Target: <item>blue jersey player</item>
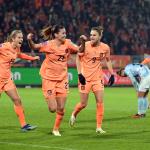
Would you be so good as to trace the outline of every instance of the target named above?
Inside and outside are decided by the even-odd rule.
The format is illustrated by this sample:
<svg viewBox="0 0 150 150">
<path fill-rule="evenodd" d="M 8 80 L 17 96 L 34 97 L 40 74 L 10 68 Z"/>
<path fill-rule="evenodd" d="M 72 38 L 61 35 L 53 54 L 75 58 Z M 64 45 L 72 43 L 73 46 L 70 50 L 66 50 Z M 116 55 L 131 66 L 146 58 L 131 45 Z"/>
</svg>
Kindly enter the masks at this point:
<svg viewBox="0 0 150 150">
<path fill-rule="evenodd" d="M 146 65 L 135 63 L 137 64 L 132 63 L 134 64 L 128 64 L 125 68 L 121 68 L 118 72 L 117 70 L 117 74 L 123 77 L 127 77 L 127 75 L 130 79 L 133 85 L 137 91 L 138 93 L 138 113 L 133 116 L 133 118 L 142 118 L 146 116 L 146 112 L 148 107 L 148 101 L 147 97 L 150 87 L 150 70 Z"/>
</svg>

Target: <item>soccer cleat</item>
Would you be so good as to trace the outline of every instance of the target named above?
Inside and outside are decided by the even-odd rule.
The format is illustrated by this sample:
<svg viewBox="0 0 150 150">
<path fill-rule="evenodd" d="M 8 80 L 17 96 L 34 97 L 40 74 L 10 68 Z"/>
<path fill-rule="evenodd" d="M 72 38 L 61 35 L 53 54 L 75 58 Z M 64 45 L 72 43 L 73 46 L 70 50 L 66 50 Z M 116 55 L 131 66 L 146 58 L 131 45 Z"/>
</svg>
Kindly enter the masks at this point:
<svg viewBox="0 0 150 150">
<path fill-rule="evenodd" d="M 105 131 L 101 128 L 97 128 L 96 131 L 96 133 L 105 134 L 107 132 Z"/>
<path fill-rule="evenodd" d="M 74 126 L 76 119 L 74 115 L 72 114 L 69 121 L 69 124 L 72 128 Z"/>
<path fill-rule="evenodd" d="M 32 126 L 29 124 L 27 124 L 21 128 L 21 131 L 25 132 L 28 131 L 33 130 L 37 128 L 37 126 Z"/>
<path fill-rule="evenodd" d="M 54 136 L 61 136 L 61 135 L 58 130 L 53 130 L 52 133 Z"/>
<path fill-rule="evenodd" d="M 132 118 L 137 119 L 138 119 L 146 117 L 146 114 L 136 114 L 132 116 Z"/>
</svg>

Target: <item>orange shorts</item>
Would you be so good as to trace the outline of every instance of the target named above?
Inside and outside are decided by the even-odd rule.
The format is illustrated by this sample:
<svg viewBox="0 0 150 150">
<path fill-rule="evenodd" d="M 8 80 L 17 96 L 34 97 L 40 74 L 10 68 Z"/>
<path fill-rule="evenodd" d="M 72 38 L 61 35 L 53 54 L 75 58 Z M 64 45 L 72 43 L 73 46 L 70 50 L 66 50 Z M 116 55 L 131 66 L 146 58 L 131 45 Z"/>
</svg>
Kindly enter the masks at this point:
<svg viewBox="0 0 150 150">
<path fill-rule="evenodd" d="M 13 89 L 17 87 L 16 86 L 14 83 L 12 79 L 0 79 L 0 93 L 2 93 L 4 91 L 8 91 Z"/>
<path fill-rule="evenodd" d="M 86 85 L 81 85 L 80 82 L 78 87 L 80 92 L 83 93 L 87 93 L 87 95 L 90 91 L 91 89 L 93 92 L 98 91 L 103 91 L 104 89 L 104 80 L 100 80 L 96 81 L 88 81 L 87 80 Z"/>
<path fill-rule="evenodd" d="M 55 81 L 46 79 L 42 79 L 42 86 L 43 94 L 45 98 L 45 99 L 49 99 L 57 97 L 66 97 L 68 92 L 69 87 L 68 84 L 68 79 L 67 79 L 60 81 Z"/>
</svg>

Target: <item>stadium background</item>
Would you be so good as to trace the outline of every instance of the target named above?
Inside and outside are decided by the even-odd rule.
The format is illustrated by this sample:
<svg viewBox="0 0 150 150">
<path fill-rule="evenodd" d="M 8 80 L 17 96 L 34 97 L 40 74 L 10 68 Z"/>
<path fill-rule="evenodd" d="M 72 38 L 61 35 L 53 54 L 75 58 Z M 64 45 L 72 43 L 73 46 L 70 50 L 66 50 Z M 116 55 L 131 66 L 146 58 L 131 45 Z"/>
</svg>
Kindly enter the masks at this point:
<svg viewBox="0 0 150 150">
<path fill-rule="evenodd" d="M 111 49 L 111 55 L 113 66 L 116 69 L 123 67 L 127 64 L 133 62 L 139 62 L 143 59 L 145 55 L 147 58 L 150 50 L 150 2 L 145 0 L 130 0 L 132 1 L 121 0 L 56 0 L 0 0 L 0 43 L 6 40 L 9 33 L 14 29 L 21 29 L 24 34 L 24 43 L 22 47 L 23 51 L 31 54 L 32 55 L 39 55 L 42 60 L 34 62 L 25 61 L 17 59 L 12 70 L 13 79 L 17 85 L 30 85 L 34 86 L 41 85 L 41 81 L 38 72 L 39 72 L 39 68 L 44 58 L 44 54 L 41 54 L 36 51 L 30 49 L 27 42 L 26 35 L 31 31 L 34 35 L 34 40 L 38 42 L 42 41 L 40 34 L 41 29 L 49 24 L 63 23 L 66 27 L 68 36 L 67 37 L 73 39 L 71 40 L 78 44 L 78 39 L 81 34 L 88 35 L 91 27 L 101 25 L 104 27 L 104 35 L 102 41 L 110 45 Z M 75 67 L 75 56 L 72 56 L 68 63 L 69 68 L 69 72 L 70 86 L 77 86 L 77 73 Z M 130 81 L 126 78 L 127 79 L 116 77 L 116 85 L 131 85 Z M 105 70 L 105 84 L 107 84 L 109 73 Z"/>
<path fill-rule="evenodd" d="M 84 34 L 88 35 L 90 27 L 98 25 L 103 25 L 105 27 L 103 41 L 107 43 L 111 46 L 112 61 L 115 69 L 125 65 L 131 62 L 140 62 L 145 57 L 149 57 L 150 49 L 150 2 L 146 0 L 0 0 L 0 42 L 6 39 L 8 34 L 14 29 L 19 29 L 23 30 L 24 36 L 24 43 L 22 50 L 33 55 L 39 55 L 42 61 L 30 62 L 17 59 L 12 69 L 13 77 L 18 86 L 27 86 L 27 87 L 40 85 L 39 67 L 44 58 L 44 54 L 38 53 L 38 51 L 33 52 L 28 46 L 26 39 L 27 33 L 31 32 L 35 34 L 34 38 L 37 42 L 42 41 L 39 32 L 48 22 L 54 24 L 58 22 L 64 22 L 68 32 L 68 37 L 72 39 L 77 44 L 79 35 Z M 52 129 L 55 114 L 49 114 L 49 113 L 42 94 L 41 88 L 18 88 L 25 110 L 27 121 L 32 124 L 38 126 L 37 130 L 26 133 L 21 133 L 19 123 L 13 109 L 13 106 L 8 96 L 3 93 L 0 100 L 0 150 L 71 150 L 150 150 L 150 144 L 149 140 L 150 134 L 150 112 L 148 110 L 145 118 L 135 120 L 130 117 L 137 112 L 137 99 L 134 87 L 120 87 L 109 87 L 105 88 L 105 112 L 103 124 L 103 128 L 108 132 L 104 135 L 97 135 L 95 132 L 95 96 L 90 92 L 88 105 L 86 109 L 82 111 L 78 118 L 74 128 L 69 128 L 68 121 L 75 105 L 79 100 L 79 93 L 77 88 L 70 88 L 67 100 L 64 119 L 61 126 L 62 137 L 55 137 L 49 134 Z M 68 63 L 69 67 L 69 77 L 71 85 L 76 86 L 77 82 L 77 74 L 75 66 L 75 56 L 72 56 Z M 126 78 L 123 80 L 117 77 L 118 84 L 121 85 L 130 84 Z M 106 74 L 105 79 L 105 84 L 109 75 L 105 69 Z"/>
</svg>

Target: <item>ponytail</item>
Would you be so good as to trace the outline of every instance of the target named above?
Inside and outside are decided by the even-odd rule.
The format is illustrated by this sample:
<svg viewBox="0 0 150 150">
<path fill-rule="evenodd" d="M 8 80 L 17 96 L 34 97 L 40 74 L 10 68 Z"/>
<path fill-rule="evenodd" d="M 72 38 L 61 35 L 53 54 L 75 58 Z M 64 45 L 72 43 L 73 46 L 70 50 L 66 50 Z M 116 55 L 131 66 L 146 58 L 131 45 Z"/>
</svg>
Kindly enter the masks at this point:
<svg viewBox="0 0 150 150">
<path fill-rule="evenodd" d="M 61 25 L 55 25 L 53 26 L 49 26 L 41 30 L 41 33 L 40 33 L 44 40 L 51 40 L 55 38 L 55 34 L 59 32 L 61 28 L 62 29 L 65 27 Z"/>
<path fill-rule="evenodd" d="M 41 30 L 41 33 L 40 33 L 44 40 L 51 40 L 52 38 L 52 34 L 51 36 L 52 30 L 52 26 L 49 26 Z"/>
</svg>

